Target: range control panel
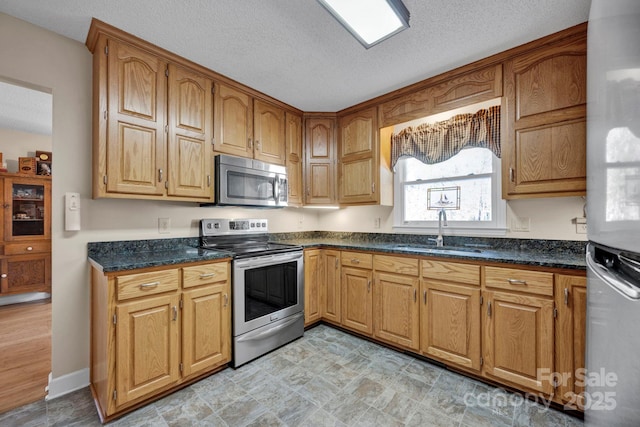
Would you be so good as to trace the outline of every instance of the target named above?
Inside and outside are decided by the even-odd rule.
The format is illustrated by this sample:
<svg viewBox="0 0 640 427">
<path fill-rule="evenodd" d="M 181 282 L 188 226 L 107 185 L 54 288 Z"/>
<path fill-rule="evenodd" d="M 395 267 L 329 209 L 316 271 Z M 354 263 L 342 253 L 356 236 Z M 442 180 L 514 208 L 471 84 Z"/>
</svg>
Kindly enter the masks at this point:
<svg viewBox="0 0 640 427">
<path fill-rule="evenodd" d="M 202 219 L 200 231 L 202 236 L 231 235 L 256 234 L 268 233 L 268 219 Z"/>
</svg>

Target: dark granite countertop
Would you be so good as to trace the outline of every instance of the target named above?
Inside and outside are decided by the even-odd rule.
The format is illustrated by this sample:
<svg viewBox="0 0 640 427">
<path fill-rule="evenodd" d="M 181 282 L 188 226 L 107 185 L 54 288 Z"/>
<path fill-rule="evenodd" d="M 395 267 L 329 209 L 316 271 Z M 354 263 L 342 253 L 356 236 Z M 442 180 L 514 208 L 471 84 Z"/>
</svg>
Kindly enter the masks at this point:
<svg viewBox="0 0 640 427">
<path fill-rule="evenodd" d="M 453 246 L 446 246 L 438 249 L 435 244 L 391 242 L 340 239 L 319 237 L 321 238 L 279 239 L 280 241 L 299 245 L 306 248 L 319 247 L 346 250 L 362 250 L 396 254 L 436 257 L 451 259 L 481 261 L 555 268 L 586 270 L 585 253 L 578 248 L 559 245 L 529 245 L 510 247 L 488 247 L 484 244 L 464 243 L 458 242 Z"/>
<path fill-rule="evenodd" d="M 366 233 L 320 232 L 270 234 L 270 240 L 299 245 L 305 248 L 320 247 L 344 250 L 357 250 L 452 259 L 581 270 L 586 270 L 585 255 L 586 242 L 576 241 L 483 238 L 445 236 L 445 247 L 438 248 L 428 240 L 432 236 L 420 235 Z M 232 257 L 229 252 L 198 249 L 199 237 L 185 238 L 107 242 L 93 242 L 88 244 L 88 253 L 90 261 L 104 272 L 115 272 L 143 268 L 214 260 Z"/>
<path fill-rule="evenodd" d="M 90 261 L 104 272 L 114 272 L 160 266 L 216 260 L 226 258 L 231 258 L 231 254 L 224 251 L 198 249 L 198 238 L 179 238 L 177 239 L 170 239 L 135 241 L 103 242 L 93 242 L 88 244 L 88 256 Z"/>
</svg>

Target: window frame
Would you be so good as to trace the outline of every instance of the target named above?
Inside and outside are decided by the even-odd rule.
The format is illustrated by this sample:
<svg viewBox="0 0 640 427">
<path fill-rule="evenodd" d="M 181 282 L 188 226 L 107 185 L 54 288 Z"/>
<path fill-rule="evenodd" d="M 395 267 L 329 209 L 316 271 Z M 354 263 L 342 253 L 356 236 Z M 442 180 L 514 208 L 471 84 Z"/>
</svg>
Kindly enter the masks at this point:
<svg viewBox="0 0 640 427">
<path fill-rule="evenodd" d="M 464 179 L 476 179 L 482 177 L 491 177 L 492 205 L 492 221 L 456 221 L 448 220 L 448 226 L 443 228 L 443 235 L 455 236 L 460 235 L 469 236 L 469 235 L 498 237 L 505 236 L 507 232 L 506 222 L 507 212 L 507 203 L 502 197 L 502 183 L 501 160 L 492 153 L 492 173 L 474 174 L 475 175 L 445 177 L 445 179 L 459 180 Z M 402 158 L 396 164 L 393 182 L 394 194 L 394 203 L 393 214 L 394 218 L 393 229 L 405 233 L 438 234 L 438 228 L 437 211 L 434 211 L 434 221 L 404 221 L 405 206 L 404 201 L 404 186 L 419 183 L 439 182 L 443 179 L 435 179 L 401 182 L 399 177 L 404 176 L 405 163 Z"/>
</svg>

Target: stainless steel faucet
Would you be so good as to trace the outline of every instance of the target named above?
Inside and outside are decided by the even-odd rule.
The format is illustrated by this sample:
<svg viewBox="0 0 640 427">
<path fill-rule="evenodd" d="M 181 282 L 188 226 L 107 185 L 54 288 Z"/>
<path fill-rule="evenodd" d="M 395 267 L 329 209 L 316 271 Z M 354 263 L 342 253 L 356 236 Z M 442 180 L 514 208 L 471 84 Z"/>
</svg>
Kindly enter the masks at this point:
<svg viewBox="0 0 640 427">
<path fill-rule="evenodd" d="M 444 209 L 441 209 L 438 214 L 438 235 L 436 239 L 436 247 L 440 247 L 444 246 L 443 241 L 442 228 L 443 226 L 447 226 L 447 220 L 446 213 Z"/>
</svg>

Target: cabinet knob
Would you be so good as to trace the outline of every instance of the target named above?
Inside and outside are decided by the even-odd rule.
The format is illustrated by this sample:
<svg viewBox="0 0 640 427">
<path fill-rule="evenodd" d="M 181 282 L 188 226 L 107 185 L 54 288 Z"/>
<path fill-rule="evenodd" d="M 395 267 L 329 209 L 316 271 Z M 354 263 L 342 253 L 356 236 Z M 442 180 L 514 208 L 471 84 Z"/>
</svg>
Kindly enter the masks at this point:
<svg viewBox="0 0 640 427">
<path fill-rule="evenodd" d="M 25 249 L 28 251 L 32 251 L 33 249 L 33 247 L 29 246 Z"/>
<path fill-rule="evenodd" d="M 7 274 L 5 273 L 4 273 L 0 275 L 0 278 L 7 278 Z"/>
<path fill-rule="evenodd" d="M 6 203 L 5 202 L 2 206 L 4 209 L 5 207 L 5 209 L 10 207 L 10 204 Z"/>
</svg>

